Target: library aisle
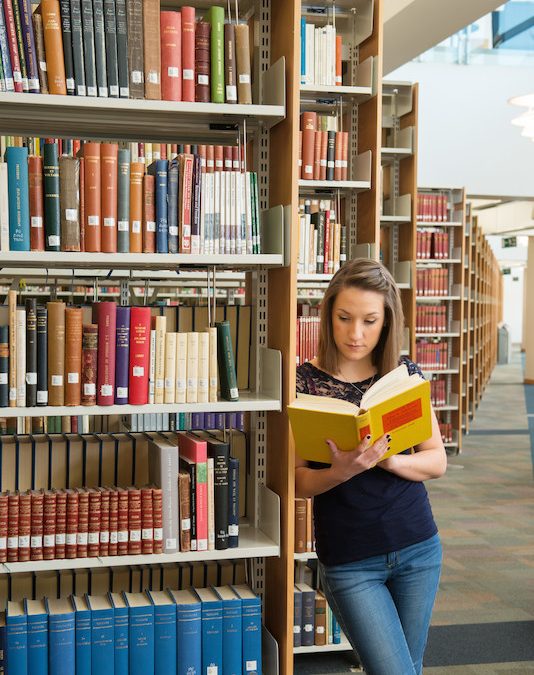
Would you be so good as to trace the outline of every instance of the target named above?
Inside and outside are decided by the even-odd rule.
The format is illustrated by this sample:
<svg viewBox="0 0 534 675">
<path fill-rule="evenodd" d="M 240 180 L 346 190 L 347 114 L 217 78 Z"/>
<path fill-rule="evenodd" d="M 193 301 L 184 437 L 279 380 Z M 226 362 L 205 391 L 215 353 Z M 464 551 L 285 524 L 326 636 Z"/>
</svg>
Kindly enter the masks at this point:
<svg viewBox="0 0 534 675">
<path fill-rule="evenodd" d="M 511 364 L 496 366 L 485 391 L 460 455 L 449 458 L 449 470 L 443 478 L 427 483 L 436 519 L 441 533 L 444 550 L 444 566 L 425 659 L 424 675 L 534 675 L 534 498 L 532 485 L 531 438 L 529 433 L 520 353 L 514 352 Z M 335 673 L 358 672 L 350 667 L 354 662 L 349 653 L 325 656 L 325 661 L 300 658 L 296 664 L 295 673 Z"/>
</svg>

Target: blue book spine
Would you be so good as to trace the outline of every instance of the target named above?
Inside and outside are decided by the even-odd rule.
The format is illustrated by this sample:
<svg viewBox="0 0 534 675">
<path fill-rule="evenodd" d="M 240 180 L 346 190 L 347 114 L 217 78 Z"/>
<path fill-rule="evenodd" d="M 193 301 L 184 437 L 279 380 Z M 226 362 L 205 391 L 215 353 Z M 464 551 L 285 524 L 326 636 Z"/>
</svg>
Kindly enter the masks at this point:
<svg viewBox="0 0 534 675">
<path fill-rule="evenodd" d="M 28 649 L 27 620 L 26 616 L 12 616 L 6 615 L 6 650 L 7 672 L 10 675 L 28 675 Z"/>
<path fill-rule="evenodd" d="M 232 412 L 229 412 L 225 414 L 226 418 L 226 428 L 230 429 L 235 428 L 236 428 L 236 413 Z"/>
<path fill-rule="evenodd" d="M 48 671 L 48 614 L 35 614 L 27 616 L 28 648 L 28 673 L 32 675 L 47 675 Z"/>
<path fill-rule="evenodd" d="M 154 672 L 154 615 L 153 606 L 145 606 L 141 607 L 134 607 L 129 609 L 129 675 L 144 675 Z"/>
<path fill-rule="evenodd" d="M 5 672 L 7 672 L 6 644 L 6 626 L 4 621 L 3 625 L 0 625 L 0 674 L 4 675 Z"/>
<path fill-rule="evenodd" d="M 211 601 L 209 602 L 203 602 L 201 606 L 202 620 L 202 672 L 207 673 L 214 672 L 219 673 L 223 673 L 222 652 L 223 654 L 222 631 L 222 601 Z"/>
<path fill-rule="evenodd" d="M 28 150 L 24 147 L 7 147 L 5 156 L 8 167 L 8 201 L 9 219 L 10 251 L 30 251 L 30 245 L 29 187 L 28 166 Z"/>
<path fill-rule="evenodd" d="M 150 165 L 149 170 L 155 177 L 156 237 L 156 251 L 159 253 L 168 253 L 168 212 L 167 201 L 168 179 L 168 160 L 157 160 Z"/>
<path fill-rule="evenodd" d="M 176 626 L 176 606 L 174 605 L 154 605 L 154 654 L 155 662 L 154 675 L 176 675 L 177 661 L 177 656 L 176 645 L 177 641 Z"/>
<path fill-rule="evenodd" d="M 204 419 L 205 429 L 215 429 L 215 413 L 206 412 L 205 414 L 204 412 Z"/>
<path fill-rule="evenodd" d="M 177 605 L 177 675 L 200 675 L 202 671 L 202 637 L 201 604 L 199 603 L 184 605 Z"/>
<path fill-rule="evenodd" d="M 178 414 L 178 430 L 185 430 L 186 420 L 186 414 L 182 412 L 181 412 L 179 413 Z"/>
<path fill-rule="evenodd" d="M 239 546 L 239 459 L 230 456 L 228 464 L 228 496 L 229 500 L 228 509 L 228 548 L 234 548 Z"/>
<path fill-rule="evenodd" d="M 173 158 L 169 164 L 168 179 L 168 196 L 167 200 L 168 212 L 167 218 L 168 226 L 168 253 L 178 253 L 178 193 L 179 167 L 177 158 Z"/>
<path fill-rule="evenodd" d="M 341 640 L 341 632 L 340 625 L 336 618 L 334 614 L 332 612 L 332 626 L 333 644 L 340 644 Z"/>
<path fill-rule="evenodd" d="M 130 307 L 118 306 L 116 314 L 116 334 L 115 389 L 115 404 L 128 404 L 129 359 L 130 331 Z"/>
<path fill-rule="evenodd" d="M 76 662 L 76 675 L 91 675 L 91 652 L 92 648 L 91 635 L 91 612 L 87 610 L 76 611 L 75 622 L 76 640 L 75 644 Z"/>
<path fill-rule="evenodd" d="M 92 641 L 91 664 L 91 669 L 92 675 L 114 675 L 114 660 L 115 656 L 114 643 L 114 634 L 115 630 L 114 621 L 114 612 L 113 608 L 106 609 L 92 610 L 91 615 L 91 635 Z"/>
<path fill-rule="evenodd" d="M 242 604 L 240 598 L 233 600 L 223 600 L 223 671 L 224 675 L 241 675 L 242 671 Z"/>
<path fill-rule="evenodd" d="M 215 413 L 215 427 L 216 429 L 221 430 L 225 428 L 225 413 Z"/>
<path fill-rule="evenodd" d="M 306 20 L 303 16 L 301 19 L 301 84 L 306 84 Z"/>
<path fill-rule="evenodd" d="M 128 661 L 128 632 L 129 628 L 128 613 L 128 607 L 115 607 L 115 650 L 114 655 L 115 675 L 128 675 L 129 662 Z"/>
<path fill-rule="evenodd" d="M 3 11 L 0 11 L 0 59 L 2 63 L 4 71 L 4 77 L 7 92 L 14 91 L 14 82 L 9 49 L 5 19 Z"/>
<path fill-rule="evenodd" d="M 75 671 L 75 612 L 65 614 L 49 615 L 49 675 L 72 675 Z"/>
<path fill-rule="evenodd" d="M 242 411 L 235 413 L 236 417 L 236 426 L 235 428 L 241 431 L 244 431 L 244 413 L 245 412 Z"/>
<path fill-rule="evenodd" d="M 242 599 L 242 605 L 243 667 L 243 672 L 249 675 L 261 675 L 262 671 L 262 622 L 261 601 L 259 597 L 252 599 Z"/>
<path fill-rule="evenodd" d="M 203 429 L 205 428 L 204 423 L 205 419 L 204 418 L 204 413 L 200 412 L 193 412 L 191 416 L 191 428 L 194 429 Z"/>
</svg>

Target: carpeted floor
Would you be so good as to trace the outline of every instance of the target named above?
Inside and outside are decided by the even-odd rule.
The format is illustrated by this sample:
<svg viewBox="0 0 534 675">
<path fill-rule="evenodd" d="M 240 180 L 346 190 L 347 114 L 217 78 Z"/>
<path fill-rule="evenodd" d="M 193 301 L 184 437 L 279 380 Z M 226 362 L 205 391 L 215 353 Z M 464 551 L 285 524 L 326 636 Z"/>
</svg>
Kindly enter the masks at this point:
<svg viewBox="0 0 534 675">
<path fill-rule="evenodd" d="M 510 365 L 496 366 L 471 426 L 470 434 L 464 437 L 463 454 L 449 459 L 449 469 L 444 477 L 427 485 L 444 547 L 444 566 L 425 659 L 425 675 L 534 675 L 534 489 L 532 455 L 534 427 L 534 386 L 523 386 L 520 354 L 515 352 Z M 351 669 L 354 661 L 350 653 L 299 656 L 295 658 L 296 675 L 359 672 Z"/>
</svg>

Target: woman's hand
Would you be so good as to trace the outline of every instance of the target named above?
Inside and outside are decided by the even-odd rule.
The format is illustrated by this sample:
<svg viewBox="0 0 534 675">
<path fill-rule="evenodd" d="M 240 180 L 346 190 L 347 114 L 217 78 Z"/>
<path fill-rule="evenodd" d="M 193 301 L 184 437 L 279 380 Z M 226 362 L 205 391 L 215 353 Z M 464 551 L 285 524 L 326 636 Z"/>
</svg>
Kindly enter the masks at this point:
<svg viewBox="0 0 534 675">
<path fill-rule="evenodd" d="M 332 458 L 330 471 L 337 481 L 344 482 L 376 465 L 380 459 L 388 449 L 390 437 L 387 433 L 374 443 L 370 444 L 370 436 L 366 436 L 358 446 L 353 451 L 345 451 L 339 450 L 335 443 L 329 439 L 326 442 L 330 449 Z"/>
</svg>

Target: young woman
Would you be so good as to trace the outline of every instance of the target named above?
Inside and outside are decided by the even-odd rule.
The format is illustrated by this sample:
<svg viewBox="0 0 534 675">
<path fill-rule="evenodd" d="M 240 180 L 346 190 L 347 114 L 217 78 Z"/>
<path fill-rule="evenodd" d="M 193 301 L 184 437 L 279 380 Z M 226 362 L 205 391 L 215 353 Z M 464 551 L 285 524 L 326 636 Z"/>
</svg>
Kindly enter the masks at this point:
<svg viewBox="0 0 534 675">
<path fill-rule="evenodd" d="M 425 442 L 376 464 L 389 446 L 387 434 L 372 444 L 365 440 L 351 452 L 339 451 L 332 439 L 327 440 L 331 453 L 331 465 L 324 465 L 296 459 L 296 494 L 300 497 L 314 497 L 314 523 L 319 566 L 325 594 L 345 634 L 360 657 L 367 675 L 420 675 L 431 615 L 441 571 L 441 546 L 423 480 L 443 476 L 447 461 L 437 421 L 433 413 L 432 436 Z M 348 400 L 358 405 L 363 394 L 373 382 L 404 361 L 411 373 L 421 371 L 417 365 L 400 355 L 404 322 L 399 292 L 389 271 L 380 263 L 365 259 L 355 259 L 342 267 L 333 278 L 322 303 L 318 357 L 298 367 L 296 391 Z"/>
</svg>

